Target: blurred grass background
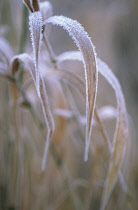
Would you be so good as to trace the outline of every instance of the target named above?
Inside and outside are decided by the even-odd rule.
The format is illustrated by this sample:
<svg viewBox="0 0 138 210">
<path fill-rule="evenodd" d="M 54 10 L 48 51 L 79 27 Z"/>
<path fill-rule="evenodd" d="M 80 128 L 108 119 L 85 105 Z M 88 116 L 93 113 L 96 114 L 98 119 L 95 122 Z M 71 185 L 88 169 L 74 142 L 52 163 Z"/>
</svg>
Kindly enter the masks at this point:
<svg viewBox="0 0 138 210">
<path fill-rule="evenodd" d="M 138 111 L 138 70 L 137 72 L 138 64 L 137 54 L 138 50 L 138 28 L 137 24 L 138 14 L 138 0 L 79 0 L 51 0 L 54 10 L 54 15 L 64 15 L 79 21 L 88 33 L 96 47 L 96 51 L 99 57 L 108 64 L 120 81 L 125 96 L 128 112 L 130 115 L 130 134 L 128 154 L 125 163 L 125 173 L 127 170 L 126 178 L 128 178 L 128 185 L 135 201 L 138 196 L 138 166 L 137 162 L 138 158 L 138 145 L 137 141 L 138 137 L 138 119 L 137 115 Z M 37 129 L 35 124 L 28 112 L 19 110 L 24 113 L 28 113 L 23 117 L 28 121 L 27 126 L 23 125 L 24 131 L 27 138 L 23 137 L 25 146 L 24 168 L 21 171 L 25 181 L 20 185 L 25 187 L 24 200 L 27 202 L 22 205 L 22 209 L 46 209 L 45 204 L 52 202 L 52 198 L 56 198 L 57 194 L 63 190 L 62 182 L 62 178 L 59 173 L 52 158 L 50 158 L 47 171 L 42 173 L 40 169 L 41 163 L 41 158 L 44 142 L 39 146 L 39 141 L 41 135 Z M 12 148 L 14 146 L 9 139 L 16 138 L 11 131 L 14 123 L 12 113 L 10 109 L 10 96 L 8 87 L 6 82 L 1 79 L 0 82 L 0 166 L 0 201 L 2 210 L 9 209 L 9 210 L 16 209 L 12 202 L 16 196 L 14 193 L 18 194 L 18 189 L 12 191 L 15 185 L 14 175 L 16 168 L 13 171 L 13 163 L 17 164 L 13 157 Z M 22 11 L 23 5 L 21 0 L 0 0 L 0 36 L 7 38 L 14 50 L 15 55 L 19 53 L 21 34 L 23 33 L 22 28 Z M 77 155 L 71 159 L 70 151 L 74 154 L 74 142 L 72 139 L 71 143 L 63 143 L 59 148 L 59 154 L 65 156 L 69 168 L 73 177 L 77 177 L 80 173 L 82 178 L 90 178 L 87 167 L 90 168 L 91 160 L 86 164 L 82 163 L 82 159 L 79 160 L 80 155 L 79 150 L 83 151 L 83 146 L 78 147 Z M 57 27 L 52 27 L 50 37 L 50 41 L 56 54 L 66 51 L 76 49 L 75 45 L 65 32 Z M 117 186 L 113 194 L 113 198 L 109 204 L 108 209 L 132 209 L 132 207 L 125 208 L 125 198 L 123 201 L 123 196 L 119 197 L 120 186 Z M 111 97 L 112 92 L 107 94 L 109 86 L 99 89 L 99 106 L 106 104 L 115 104 Z M 57 129 L 57 138 L 55 133 L 55 143 L 60 139 L 64 138 L 64 132 L 62 132 L 65 128 L 67 136 L 69 136 L 73 126 L 70 121 L 67 131 L 64 119 L 60 119 L 61 127 Z M 99 203 L 96 192 L 93 196 L 93 202 L 90 209 L 98 209 Z M 69 196 L 67 201 L 58 209 L 73 209 Z M 28 33 L 26 42 L 25 51 L 30 52 L 31 48 L 29 33 Z M 56 99 L 56 102 L 60 107 L 65 105 Z M 84 189 L 80 189 L 79 193 L 83 198 Z M 29 135 L 31 136 L 30 139 L 35 139 L 35 144 L 30 140 L 28 144 Z M 53 171 L 53 176 L 50 175 L 51 167 Z M 95 130 L 95 140 L 98 135 Z M 70 141 L 70 138 L 66 136 L 66 140 Z M 36 150 L 38 155 L 33 155 Z M 2 144 L 6 140 L 8 144 Z M 75 160 L 73 167 L 71 162 Z M 47 186 L 52 189 L 44 189 Z M 61 129 L 62 136 L 58 131 Z M 68 151 L 67 147 L 72 149 Z M 19 194 L 18 198 L 23 196 Z M 32 202 L 30 205 L 29 198 Z M 37 115 L 41 116 L 41 112 Z M 9 201 L 10 205 L 6 205 Z M 78 165 L 76 172 L 76 165 Z M 20 183 L 21 180 L 16 181 Z M 5 158 L 3 162 L 3 157 Z M 96 157 L 98 162 L 98 157 Z M 9 192 L 10 198 L 8 196 Z"/>
</svg>

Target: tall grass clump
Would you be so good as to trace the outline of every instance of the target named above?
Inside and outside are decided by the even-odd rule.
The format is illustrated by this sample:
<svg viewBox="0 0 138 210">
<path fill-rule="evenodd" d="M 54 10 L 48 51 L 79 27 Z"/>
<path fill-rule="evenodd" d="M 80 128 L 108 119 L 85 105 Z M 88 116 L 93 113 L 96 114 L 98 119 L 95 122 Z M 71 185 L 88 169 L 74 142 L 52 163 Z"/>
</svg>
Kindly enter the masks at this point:
<svg viewBox="0 0 138 210">
<path fill-rule="evenodd" d="M 17 30 L 16 36 L 20 36 L 18 47 L 13 47 L 3 35 L 1 35 L 0 42 L 0 67 L 1 89 L 1 107 L 0 112 L 1 132 L 0 137 L 1 141 L 0 152 L 0 209 L 18 209 L 31 210 L 46 209 L 50 210 L 59 209 L 73 209 L 77 210 L 100 209 L 128 209 L 134 205 L 122 170 L 128 138 L 128 116 L 124 96 L 120 85 L 116 77 L 107 65 L 101 60 L 98 57 L 91 39 L 79 22 L 63 16 L 53 16 L 53 11 L 51 3 L 47 1 L 40 2 L 37 0 L 23 0 L 22 10 L 23 12 L 21 31 Z M 59 26 L 66 31 L 76 44 L 78 51 L 68 51 L 56 56 L 49 41 L 50 39 L 51 25 Z M 104 91 L 104 87 L 102 85 L 104 97 L 108 94 L 108 90 L 111 89 L 111 104 L 102 105 L 102 101 L 103 95 L 100 94 L 100 82 L 108 83 L 108 89 Z M 122 202 L 116 202 L 121 195 Z M 31 39 L 28 39 L 28 34 L 30 34 Z"/>
</svg>

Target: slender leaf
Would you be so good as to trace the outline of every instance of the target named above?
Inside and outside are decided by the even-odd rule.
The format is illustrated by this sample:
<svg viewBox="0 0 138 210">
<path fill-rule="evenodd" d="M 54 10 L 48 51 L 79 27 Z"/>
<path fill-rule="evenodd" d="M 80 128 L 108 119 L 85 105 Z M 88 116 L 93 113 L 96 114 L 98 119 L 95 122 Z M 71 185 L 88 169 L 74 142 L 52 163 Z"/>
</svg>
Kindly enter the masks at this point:
<svg viewBox="0 0 138 210">
<path fill-rule="evenodd" d="M 39 0 L 31 0 L 33 9 L 35 13 L 36 12 L 39 11 Z"/>
<path fill-rule="evenodd" d="M 39 4 L 38 0 L 22 0 L 23 2 L 28 8 L 31 12 L 34 12 L 39 11 Z"/>
<path fill-rule="evenodd" d="M 41 77 L 39 69 L 40 52 L 40 50 L 42 42 L 42 17 L 40 12 L 39 11 L 37 12 L 31 13 L 29 16 L 29 21 L 31 37 L 32 45 L 33 49 L 34 59 L 36 75 L 36 85 L 38 96 L 40 96 L 40 77 Z"/>
<path fill-rule="evenodd" d="M 47 156 L 48 154 L 49 144 L 53 134 L 54 128 L 54 122 L 50 108 L 50 107 L 49 103 L 45 86 L 44 82 L 42 78 L 40 78 L 40 95 L 39 97 L 41 104 L 44 116 L 45 122 L 46 122 L 47 130 L 46 143 L 44 151 L 44 155 L 42 163 L 42 170 L 44 170 L 46 165 Z M 13 58 L 10 65 L 11 71 L 13 75 L 17 70 L 18 72 L 19 62 L 23 62 L 23 63 L 28 71 L 29 69 L 29 71 L 33 78 L 36 87 L 36 74 L 34 64 L 32 60 L 28 55 L 28 54 L 23 53 L 25 54 L 21 54 L 14 57 Z"/>
<path fill-rule="evenodd" d="M 98 69 L 101 74 L 106 78 L 109 83 L 113 88 L 115 92 L 117 101 L 118 109 L 118 115 L 115 133 L 114 136 L 112 150 L 112 156 L 110 162 L 107 176 L 104 187 L 103 197 L 102 202 L 101 209 L 104 209 L 107 202 L 111 193 L 116 182 L 118 173 L 120 169 L 121 165 L 124 155 L 126 146 L 126 142 L 128 134 L 127 112 L 126 108 L 125 101 L 122 91 L 121 87 L 117 79 L 106 64 L 99 59 L 98 58 L 97 64 L 98 62 Z"/>
<path fill-rule="evenodd" d="M 112 154 L 109 166 L 107 177 L 104 185 L 104 189 L 102 201 L 101 209 L 104 209 L 107 202 L 113 189 L 117 179 L 118 173 L 122 178 L 122 174 L 119 172 L 124 155 L 126 146 L 126 142 L 128 134 L 127 112 L 126 108 L 125 101 L 120 84 L 115 76 L 106 64 L 99 59 L 97 59 L 98 70 L 109 83 L 114 90 L 116 95 L 117 103 L 117 119 L 112 148 Z M 81 61 L 83 59 L 82 58 L 79 52 L 65 52 L 58 57 L 58 65 L 60 65 L 60 61 L 61 62 L 65 60 L 77 60 Z"/>
<path fill-rule="evenodd" d="M 44 25 L 51 23 L 51 24 L 58 25 L 62 27 L 67 31 L 74 41 L 79 49 L 81 53 L 84 66 L 85 77 L 86 85 L 86 116 L 87 120 L 86 133 L 86 139 L 85 154 L 84 158 L 86 162 L 88 158 L 88 153 L 90 141 L 92 130 L 92 121 L 94 113 L 95 104 L 97 91 L 98 77 L 97 69 L 96 64 L 96 57 L 94 47 L 88 35 L 85 31 L 83 27 L 76 21 L 66 17 L 60 16 L 53 16 L 44 22 Z"/>
<path fill-rule="evenodd" d="M 30 0 L 22 0 L 23 2 L 32 13 L 33 11 L 32 5 L 30 1 Z"/>
</svg>

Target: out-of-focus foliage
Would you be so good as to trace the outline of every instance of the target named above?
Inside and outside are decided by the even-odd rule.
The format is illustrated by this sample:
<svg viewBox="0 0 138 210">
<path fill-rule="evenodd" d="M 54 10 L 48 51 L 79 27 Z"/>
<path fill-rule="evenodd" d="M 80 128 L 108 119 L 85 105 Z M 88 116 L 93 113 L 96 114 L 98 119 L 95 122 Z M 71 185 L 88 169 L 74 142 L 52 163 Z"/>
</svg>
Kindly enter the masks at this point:
<svg viewBox="0 0 138 210">
<path fill-rule="evenodd" d="M 15 0 L 0 0 L 0 7 L 0 210 L 18 209 L 27 210 L 49 209 L 47 210 L 82 209 L 137 209 L 137 199 L 138 194 L 137 185 L 138 176 L 136 142 L 137 134 L 132 123 L 138 124 L 136 113 L 137 113 L 137 38 L 138 31 L 136 26 L 138 5 L 136 0 L 130 1 L 92 0 L 62 0 L 40 1 L 38 6 L 37 0 L 32 1 L 28 0 L 21 1 Z M 76 51 L 76 46 L 61 28 L 51 26 L 51 23 L 63 27 L 73 39 L 81 52 Z M 109 64 L 119 79 L 121 86 L 109 67 L 97 57 L 101 58 Z M 125 94 L 126 102 L 130 115 L 127 112 L 122 89 Z M 51 17 L 54 13 L 71 17 L 57 16 Z M 71 19 L 77 19 L 84 27 L 88 34 L 84 30 L 80 23 Z M 84 149 L 86 160 L 88 154 L 88 161 L 84 163 Z M 97 56 L 89 35 L 96 48 Z M 27 5 L 30 11 L 24 6 L 23 2 Z M 133 122 L 130 116 L 133 115 Z"/>
</svg>

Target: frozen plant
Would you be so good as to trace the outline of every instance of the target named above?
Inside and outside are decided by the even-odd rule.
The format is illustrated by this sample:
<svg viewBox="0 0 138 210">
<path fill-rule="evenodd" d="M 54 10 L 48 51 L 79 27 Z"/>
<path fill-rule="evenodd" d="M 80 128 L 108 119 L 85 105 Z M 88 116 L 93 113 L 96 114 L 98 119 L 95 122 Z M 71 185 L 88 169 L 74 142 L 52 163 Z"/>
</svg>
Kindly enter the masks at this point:
<svg viewBox="0 0 138 210">
<path fill-rule="evenodd" d="M 57 165 L 64 175 L 64 178 L 69 189 L 65 194 L 58 198 L 53 205 L 46 204 L 46 209 L 57 209 L 65 199 L 66 195 L 71 194 L 72 201 L 75 209 L 89 209 L 92 199 L 91 190 L 87 190 L 87 192 L 82 196 L 87 198 L 81 203 L 81 196 L 77 194 L 75 190 L 73 191 L 73 184 L 70 180 L 68 173 L 63 166 L 64 158 L 60 153 L 56 151 L 56 142 L 61 141 L 67 138 L 66 133 L 68 122 L 77 121 L 76 131 L 78 127 L 81 131 L 77 133 L 85 143 L 84 150 L 84 162 L 89 161 L 89 153 L 93 153 L 93 156 L 96 158 L 99 152 L 94 150 L 93 129 L 98 128 L 103 137 L 103 141 L 101 147 L 105 147 L 108 151 L 107 171 L 102 186 L 102 192 L 100 208 L 101 210 L 105 209 L 118 178 L 123 190 L 127 195 L 128 191 L 121 169 L 121 167 L 125 153 L 128 134 L 128 116 L 126 108 L 125 101 L 120 84 L 115 76 L 106 64 L 97 57 L 94 46 L 89 36 L 80 23 L 67 17 L 61 16 L 52 16 L 52 6 L 50 2 L 46 1 L 41 3 L 37 0 L 23 0 L 29 11 L 29 26 L 33 55 L 28 53 L 24 53 L 13 56 L 14 52 L 5 40 L 0 39 L 1 65 L 0 75 L 10 81 L 12 88 L 12 96 L 14 111 L 19 116 L 18 106 L 25 107 L 32 115 L 37 122 L 38 127 L 45 132 L 46 138 L 42 163 L 42 169 L 46 176 L 47 170 L 51 171 L 50 164 L 46 165 L 49 149 Z M 48 26 L 49 24 L 60 26 L 70 35 L 78 48 L 78 51 L 74 51 L 64 52 L 60 55 L 56 56 L 49 42 L 49 36 L 50 32 Z M 113 89 L 115 93 L 117 104 L 117 109 L 111 106 L 103 107 L 101 111 L 97 108 L 98 78 L 98 74 L 101 74 L 107 81 Z M 18 172 L 16 176 L 18 186 L 16 190 L 17 197 L 15 206 L 23 207 L 22 200 L 22 195 L 25 200 L 23 192 L 17 193 L 22 189 L 20 177 L 24 160 L 22 155 L 23 143 L 18 140 L 17 150 L 19 161 L 18 167 Z M 33 100 L 29 99 L 29 92 L 28 87 L 32 83 L 32 79 L 36 88 L 36 92 L 41 105 L 45 122 L 45 126 L 40 123 L 33 108 Z M 73 72 L 69 69 L 62 69 L 62 64 L 68 61 L 72 65 L 74 61 L 83 63 L 84 74 L 85 78 L 79 74 L 78 69 Z M 104 120 L 111 120 L 116 118 L 116 125 L 114 133 L 113 140 L 110 141 L 103 123 Z M 85 105 L 85 112 L 81 113 L 80 109 L 77 104 L 73 96 L 72 89 L 76 90 L 83 101 Z M 18 120 L 15 119 L 15 130 L 17 139 L 21 138 L 18 126 Z M 62 102 L 59 108 L 55 106 L 51 103 L 59 104 L 58 100 Z M 79 182 L 83 185 L 88 188 L 88 183 Z M 60 123 L 64 125 L 59 132 Z M 27 75 L 27 79 L 22 78 L 25 73 Z M 54 98 L 50 98 L 56 94 L 54 103 Z M 48 80 L 49 76 L 54 79 Z M 45 196 L 45 190 L 42 196 Z M 57 120 L 62 118 L 63 121 Z M 71 128 L 72 133 L 75 131 Z M 30 209 L 27 205 L 26 209 Z M 28 76 L 28 71 L 31 76 Z M 68 101 L 71 104 L 67 105 Z M 91 198 L 87 200 L 88 196 Z M 57 141 L 53 140 L 57 138 Z M 93 164 L 95 164 L 93 159 Z M 97 162 L 98 167 L 100 167 Z"/>
</svg>

